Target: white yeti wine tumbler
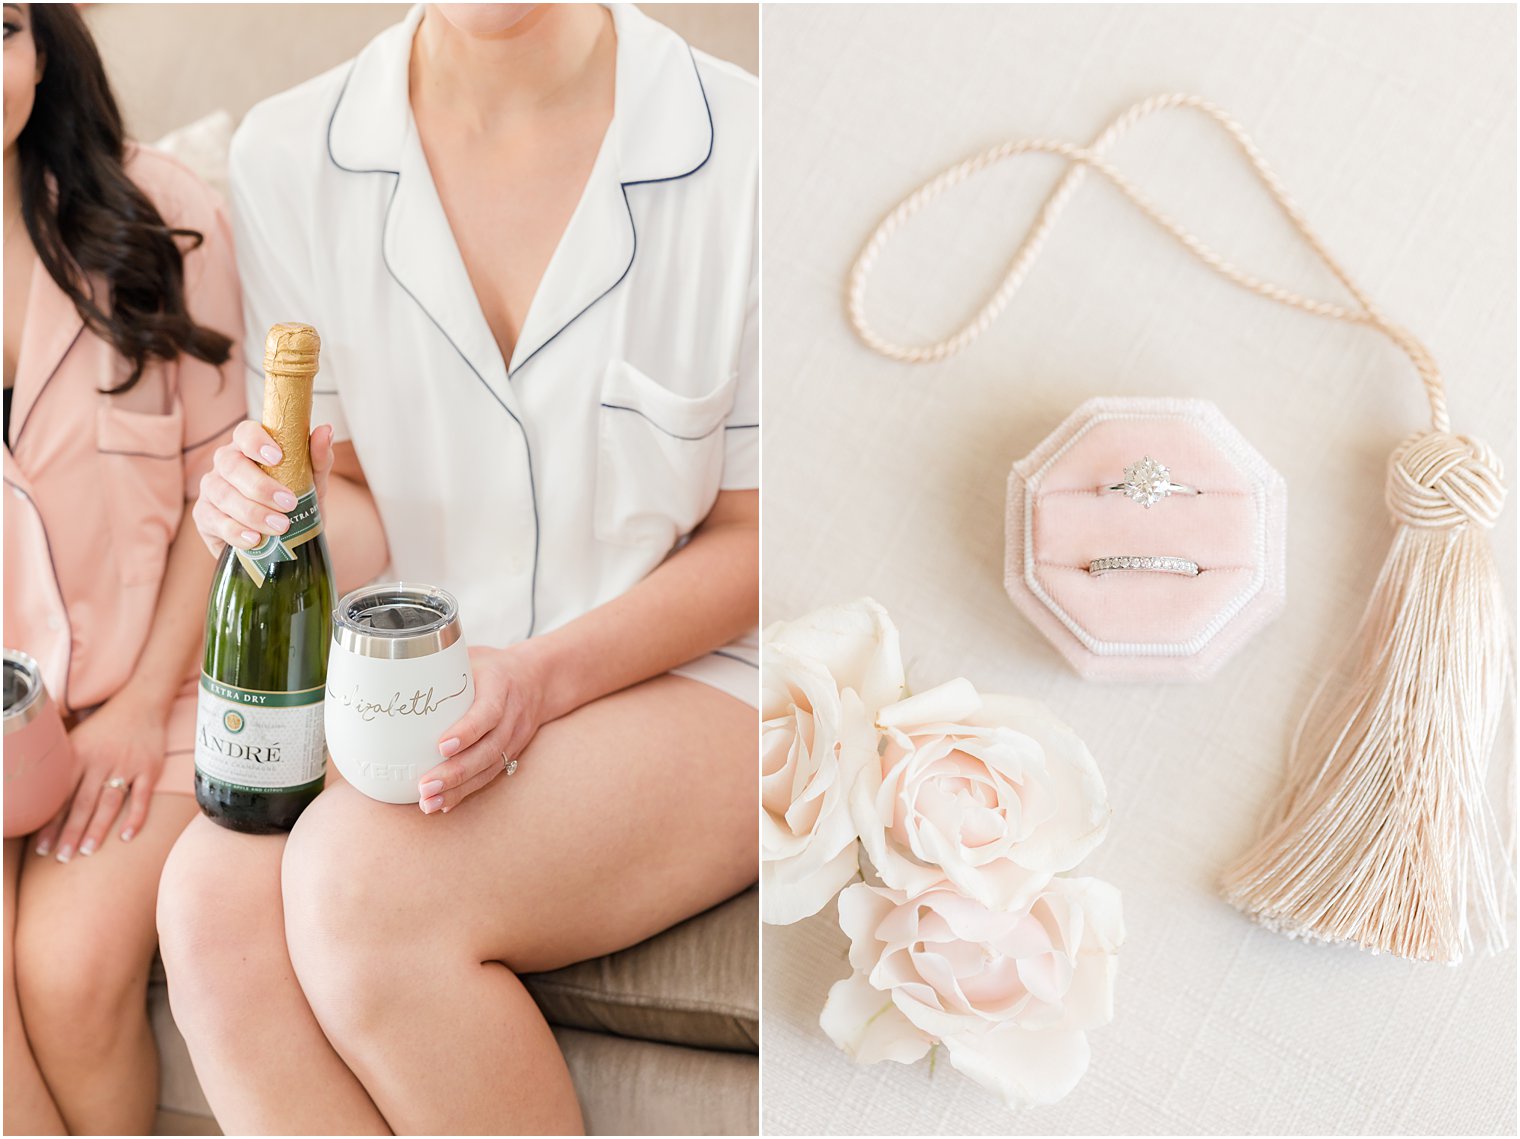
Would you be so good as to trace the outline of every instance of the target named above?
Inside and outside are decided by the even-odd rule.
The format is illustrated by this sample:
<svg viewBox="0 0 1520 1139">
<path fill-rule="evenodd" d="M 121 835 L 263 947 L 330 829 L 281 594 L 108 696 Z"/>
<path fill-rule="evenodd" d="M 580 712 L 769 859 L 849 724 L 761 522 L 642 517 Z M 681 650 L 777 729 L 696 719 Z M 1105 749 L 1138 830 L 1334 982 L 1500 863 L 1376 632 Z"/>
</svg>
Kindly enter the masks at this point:
<svg viewBox="0 0 1520 1139">
<path fill-rule="evenodd" d="M 436 746 L 444 730 L 459 720 L 471 706 L 475 692 L 471 667 L 454 597 L 439 588 L 405 583 L 391 583 L 361 587 L 342 598 L 334 612 L 333 637 L 326 682 L 325 729 L 330 758 L 346 781 L 370 797 L 388 803 L 417 803 L 419 777 L 443 760 Z"/>
</svg>

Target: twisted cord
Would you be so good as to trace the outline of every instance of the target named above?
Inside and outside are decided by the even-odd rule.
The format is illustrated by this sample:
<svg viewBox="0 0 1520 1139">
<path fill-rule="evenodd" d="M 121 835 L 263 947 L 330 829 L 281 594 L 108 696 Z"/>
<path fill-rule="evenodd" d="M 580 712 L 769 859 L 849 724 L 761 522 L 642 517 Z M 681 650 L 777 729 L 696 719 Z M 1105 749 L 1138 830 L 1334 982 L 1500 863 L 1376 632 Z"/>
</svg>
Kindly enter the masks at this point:
<svg viewBox="0 0 1520 1139">
<path fill-rule="evenodd" d="M 1034 139 L 1010 141 L 950 167 L 914 191 L 885 216 L 867 241 L 850 272 L 846 307 L 852 327 L 866 346 L 889 358 L 910 363 L 937 362 L 963 350 L 991 326 L 1024 282 L 1028 272 L 1089 169 L 1104 176 L 1147 217 L 1205 265 L 1241 287 L 1269 299 L 1321 317 L 1369 327 L 1385 335 L 1408 357 L 1424 386 L 1431 413 L 1431 431 L 1445 435 L 1450 429 L 1444 382 L 1430 351 L 1409 331 L 1386 317 L 1324 245 L 1242 126 L 1219 107 L 1199 96 L 1167 93 L 1146 99 L 1125 110 L 1086 147 L 1058 140 Z M 967 324 L 950 336 L 928 345 L 899 345 L 876 331 L 866 316 L 866 282 L 887 243 L 912 216 L 948 190 L 991 166 L 1024 153 L 1050 153 L 1067 159 L 1072 166 L 1045 201 L 1036 220 L 1017 250 L 1006 275 Z M 1311 298 L 1240 269 L 1153 204 L 1146 195 L 1103 157 L 1117 139 L 1141 120 L 1157 112 L 1181 108 L 1197 110 L 1221 126 L 1233 139 L 1280 210 L 1355 301 L 1356 308 Z"/>
</svg>

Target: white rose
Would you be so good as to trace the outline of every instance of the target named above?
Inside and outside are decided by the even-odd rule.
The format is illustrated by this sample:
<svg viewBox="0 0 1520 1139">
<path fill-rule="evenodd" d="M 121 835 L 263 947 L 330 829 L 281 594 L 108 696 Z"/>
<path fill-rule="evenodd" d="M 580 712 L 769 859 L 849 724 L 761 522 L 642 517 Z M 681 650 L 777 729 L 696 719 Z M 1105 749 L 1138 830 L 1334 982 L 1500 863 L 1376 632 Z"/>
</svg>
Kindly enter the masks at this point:
<svg viewBox="0 0 1520 1139">
<path fill-rule="evenodd" d="M 1085 1030 L 1108 1023 L 1113 1017 L 1113 983 L 1124 933 L 1119 892 L 1113 886 L 1092 878 L 1055 878 L 1023 908 L 1007 912 L 989 909 L 946 885 L 911 898 L 900 890 L 857 884 L 839 896 L 840 925 L 851 940 L 852 976 L 832 986 L 819 1023 L 835 1043 L 862 1064 L 888 1059 L 906 1063 L 921 1058 L 936 1041 L 942 1042 L 952 1065 L 1015 1108 L 1055 1102 L 1069 1092 L 1085 1073 L 1089 1054 Z"/>
<path fill-rule="evenodd" d="M 1071 869 L 1103 840 L 1110 814 L 1101 775 L 1088 749 L 1074 733 L 1037 702 L 997 695 L 979 696 L 967 680 L 956 680 L 879 710 L 876 720 L 885 733 L 878 761 L 865 767 L 852 792 L 852 810 L 861 840 L 884 883 L 913 895 L 947 880 L 969 896 L 994 909 L 1021 908 L 1056 873 Z"/>
<path fill-rule="evenodd" d="M 880 706 L 900 700 L 905 686 L 897 632 L 882 607 L 867 598 L 852 604 L 824 609 L 796 621 L 774 624 L 764 631 L 761 658 L 762 715 L 761 870 L 763 921 L 787 925 L 817 912 L 858 872 L 857 834 L 849 806 L 850 789 L 864 768 L 876 757 L 877 735 L 873 720 Z"/>
</svg>

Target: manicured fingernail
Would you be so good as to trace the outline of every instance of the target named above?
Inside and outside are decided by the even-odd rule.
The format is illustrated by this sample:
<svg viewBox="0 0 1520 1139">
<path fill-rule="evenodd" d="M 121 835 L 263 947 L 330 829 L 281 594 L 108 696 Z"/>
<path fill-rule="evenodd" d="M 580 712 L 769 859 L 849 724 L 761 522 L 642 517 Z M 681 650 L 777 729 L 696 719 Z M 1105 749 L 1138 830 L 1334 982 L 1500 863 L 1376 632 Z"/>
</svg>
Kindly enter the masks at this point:
<svg viewBox="0 0 1520 1139">
<path fill-rule="evenodd" d="M 39 840 L 36 849 L 36 855 L 46 857 L 52 849 L 50 840 Z"/>
<path fill-rule="evenodd" d="M 73 854 L 73 849 L 70 845 L 66 844 L 59 848 L 56 857 L 60 863 L 65 863 L 69 862 Z"/>
<path fill-rule="evenodd" d="M 281 510 L 288 511 L 294 509 L 297 503 L 296 497 L 288 491 L 282 490 L 275 493 L 274 497 L 275 503 Z"/>
<path fill-rule="evenodd" d="M 250 548 L 259 542 L 259 535 L 252 531 L 244 530 L 241 535 L 243 542 Z"/>
<path fill-rule="evenodd" d="M 450 756 L 456 752 L 459 748 L 460 742 L 458 738 L 451 738 L 440 742 L 439 749 L 440 753 L 446 757 Z"/>
<path fill-rule="evenodd" d="M 82 843 L 79 850 L 80 854 L 86 856 L 92 855 L 98 846 L 93 838 L 87 838 Z"/>
<path fill-rule="evenodd" d="M 431 780 L 420 785 L 419 790 L 420 798 L 424 800 L 440 794 L 444 788 L 444 783 L 440 780 Z"/>
<path fill-rule="evenodd" d="M 136 832 L 133 829 L 129 828 L 122 831 L 120 835 L 120 840 L 123 842 L 130 842 L 134 837 Z"/>
<path fill-rule="evenodd" d="M 275 446 L 269 445 L 261 449 L 261 455 L 267 463 L 275 463 L 279 461 L 281 457 L 281 452 Z"/>
<path fill-rule="evenodd" d="M 289 524 L 288 520 L 284 515 L 272 513 L 266 516 L 266 525 L 273 533 L 282 533 L 288 528 Z"/>
<path fill-rule="evenodd" d="M 436 796 L 423 800 L 420 805 L 422 811 L 426 814 L 432 813 L 440 809 L 443 805 L 443 800 L 442 796 Z"/>
</svg>

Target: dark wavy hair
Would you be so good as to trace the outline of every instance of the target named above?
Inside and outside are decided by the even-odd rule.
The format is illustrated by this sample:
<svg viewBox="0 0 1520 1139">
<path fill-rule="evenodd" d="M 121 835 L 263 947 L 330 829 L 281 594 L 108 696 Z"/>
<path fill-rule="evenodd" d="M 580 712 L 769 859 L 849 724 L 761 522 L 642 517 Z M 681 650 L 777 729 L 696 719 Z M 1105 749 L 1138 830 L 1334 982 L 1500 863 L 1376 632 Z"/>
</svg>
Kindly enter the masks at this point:
<svg viewBox="0 0 1520 1139">
<path fill-rule="evenodd" d="M 111 343 L 131 365 L 130 376 L 113 391 L 126 391 L 138 382 L 151 356 L 169 361 L 184 353 L 217 366 L 228 360 L 233 341 L 221 332 L 196 324 L 186 308 L 182 251 L 175 238 L 186 238 L 192 250 L 204 240 L 199 231 L 170 228 L 146 195 L 129 179 L 124 166 L 126 140 L 122 120 L 95 43 L 74 4 L 30 4 L 32 34 L 43 69 L 32 112 L 17 141 L 21 170 L 21 203 L 24 222 L 41 264 L 70 299 L 88 326 Z M 88 275 L 99 274 L 106 282 L 107 297 L 94 297 Z"/>
</svg>

